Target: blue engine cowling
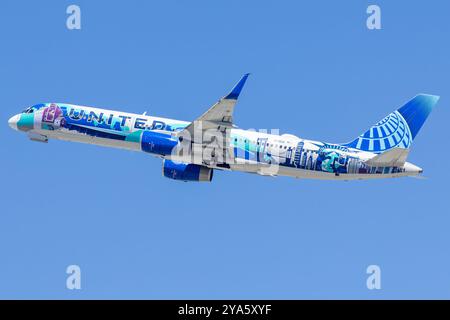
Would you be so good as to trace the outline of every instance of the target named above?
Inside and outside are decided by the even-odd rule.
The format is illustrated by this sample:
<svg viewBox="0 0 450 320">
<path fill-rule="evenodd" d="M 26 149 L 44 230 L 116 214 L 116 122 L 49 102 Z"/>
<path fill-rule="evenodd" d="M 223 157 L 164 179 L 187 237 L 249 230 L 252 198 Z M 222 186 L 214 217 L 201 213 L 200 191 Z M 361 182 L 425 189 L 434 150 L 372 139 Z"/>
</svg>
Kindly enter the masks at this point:
<svg viewBox="0 0 450 320">
<path fill-rule="evenodd" d="M 188 181 L 205 182 L 211 182 L 213 175 L 213 169 L 204 166 L 193 164 L 184 163 L 178 162 L 174 162 L 170 160 L 165 159 L 163 162 L 163 176 L 169 178 L 176 180 Z"/>
<path fill-rule="evenodd" d="M 178 143 L 178 139 L 173 139 L 172 135 L 157 132 L 149 131 L 144 131 L 142 135 L 141 144 L 142 151 L 155 154 L 163 155 L 167 155 L 171 154 L 172 150 Z"/>
</svg>

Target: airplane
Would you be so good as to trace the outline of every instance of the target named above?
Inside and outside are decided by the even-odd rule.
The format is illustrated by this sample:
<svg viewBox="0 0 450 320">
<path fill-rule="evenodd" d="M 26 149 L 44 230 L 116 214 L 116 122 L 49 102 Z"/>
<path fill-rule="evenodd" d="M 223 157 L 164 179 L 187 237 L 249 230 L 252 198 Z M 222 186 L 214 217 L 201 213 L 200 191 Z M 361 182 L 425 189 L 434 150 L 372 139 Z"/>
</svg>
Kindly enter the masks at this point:
<svg viewBox="0 0 450 320">
<path fill-rule="evenodd" d="M 191 122 L 130 113 L 62 103 L 40 103 L 27 108 L 21 113 L 10 118 L 8 122 L 10 127 L 19 131 L 25 132 L 32 141 L 46 142 L 50 139 L 55 139 L 86 143 L 143 152 L 162 158 L 163 176 L 171 179 L 185 181 L 211 182 L 214 170 L 231 171 L 240 171 L 267 176 L 287 176 L 291 177 L 332 180 L 353 180 L 415 176 L 419 176 L 424 171 L 419 167 L 406 161 L 412 143 L 433 108 L 439 100 L 439 95 L 419 94 L 348 143 L 330 143 L 304 139 L 291 134 L 275 134 L 239 129 L 234 123 L 234 109 L 249 74 L 245 74 L 229 93 L 222 98 L 198 118 Z"/>
</svg>

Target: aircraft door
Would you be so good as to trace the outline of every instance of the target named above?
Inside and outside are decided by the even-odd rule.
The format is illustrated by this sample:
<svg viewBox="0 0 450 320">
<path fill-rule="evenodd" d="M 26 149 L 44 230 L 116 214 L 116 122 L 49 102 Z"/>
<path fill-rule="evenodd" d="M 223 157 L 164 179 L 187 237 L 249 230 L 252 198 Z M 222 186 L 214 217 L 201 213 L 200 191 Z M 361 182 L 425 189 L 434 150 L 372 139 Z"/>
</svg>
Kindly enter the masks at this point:
<svg viewBox="0 0 450 320">
<path fill-rule="evenodd" d="M 264 155 L 265 155 L 268 138 L 258 138 L 257 141 L 257 153 L 256 151 L 257 162 L 265 162 Z"/>
</svg>

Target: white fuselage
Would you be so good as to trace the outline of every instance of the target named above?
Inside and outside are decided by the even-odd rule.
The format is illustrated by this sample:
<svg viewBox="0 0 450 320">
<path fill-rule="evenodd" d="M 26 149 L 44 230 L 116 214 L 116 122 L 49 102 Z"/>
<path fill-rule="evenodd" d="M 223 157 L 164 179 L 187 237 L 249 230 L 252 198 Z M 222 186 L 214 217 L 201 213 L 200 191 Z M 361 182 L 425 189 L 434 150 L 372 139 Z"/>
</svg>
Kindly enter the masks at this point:
<svg viewBox="0 0 450 320">
<path fill-rule="evenodd" d="M 264 133 L 233 128 L 228 130 L 225 143 L 226 166 L 220 165 L 214 161 L 205 162 L 201 157 L 194 157 L 193 163 L 219 169 L 242 171 L 272 176 L 289 176 L 297 178 L 304 178 L 346 180 L 395 177 L 416 175 L 420 173 L 420 168 L 408 163 L 401 168 L 375 167 L 368 167 L 363 162 L 372 158 L 377 154 L 344 147 L 338 145 L 303 139 L 288 134 L 278 135 Z M 177 133 L 191 123 L 177 120 L 67 104 L 46 104 L 44 108 L 35 110 L 31 120 L 31 115 L 19 115 L 17 128 L 26 132 L 31 136 L 85 143 L 137 151 L 145 151 L 152 150 L 144 144 L 143 134 L 151 133 L 162 134 L 176 138 Z M 177 160 L 177 155 L 154 153 L 156 156 L 167 159 Z M 195 147 L 189 151 L 194 154 Z M 53 105 L 59 109 L 52 110 Z"/>
</svg>

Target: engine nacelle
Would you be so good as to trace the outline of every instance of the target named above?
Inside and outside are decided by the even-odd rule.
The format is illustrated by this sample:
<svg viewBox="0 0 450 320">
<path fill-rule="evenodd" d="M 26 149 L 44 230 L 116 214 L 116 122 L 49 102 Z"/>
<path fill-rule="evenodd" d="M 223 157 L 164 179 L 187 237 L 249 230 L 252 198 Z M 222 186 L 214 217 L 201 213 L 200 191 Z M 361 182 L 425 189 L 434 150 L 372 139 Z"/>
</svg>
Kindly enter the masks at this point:
<svg viewBox="0 0 450 320">
<path fill-rule="evenodd" d="M 176 180 L 186 181 L 207 182 L 211 182 L 213 175 L 213 169 L 204 166 L 179 162 L 174 162 L 170 160 L 165 159 L 163 162 L 163 176 L 169 178 Z"/>
<path fill-rule="evenodd" d="M 142 151 L 155 154 L 164 155 L 169 155 L 177 144 L 178 144 L 178 140 L 171 137 L 170 135 L 162 133 L 150 131 L 144 131 L 142 135 L 141 144 Z"/>
</svg>

